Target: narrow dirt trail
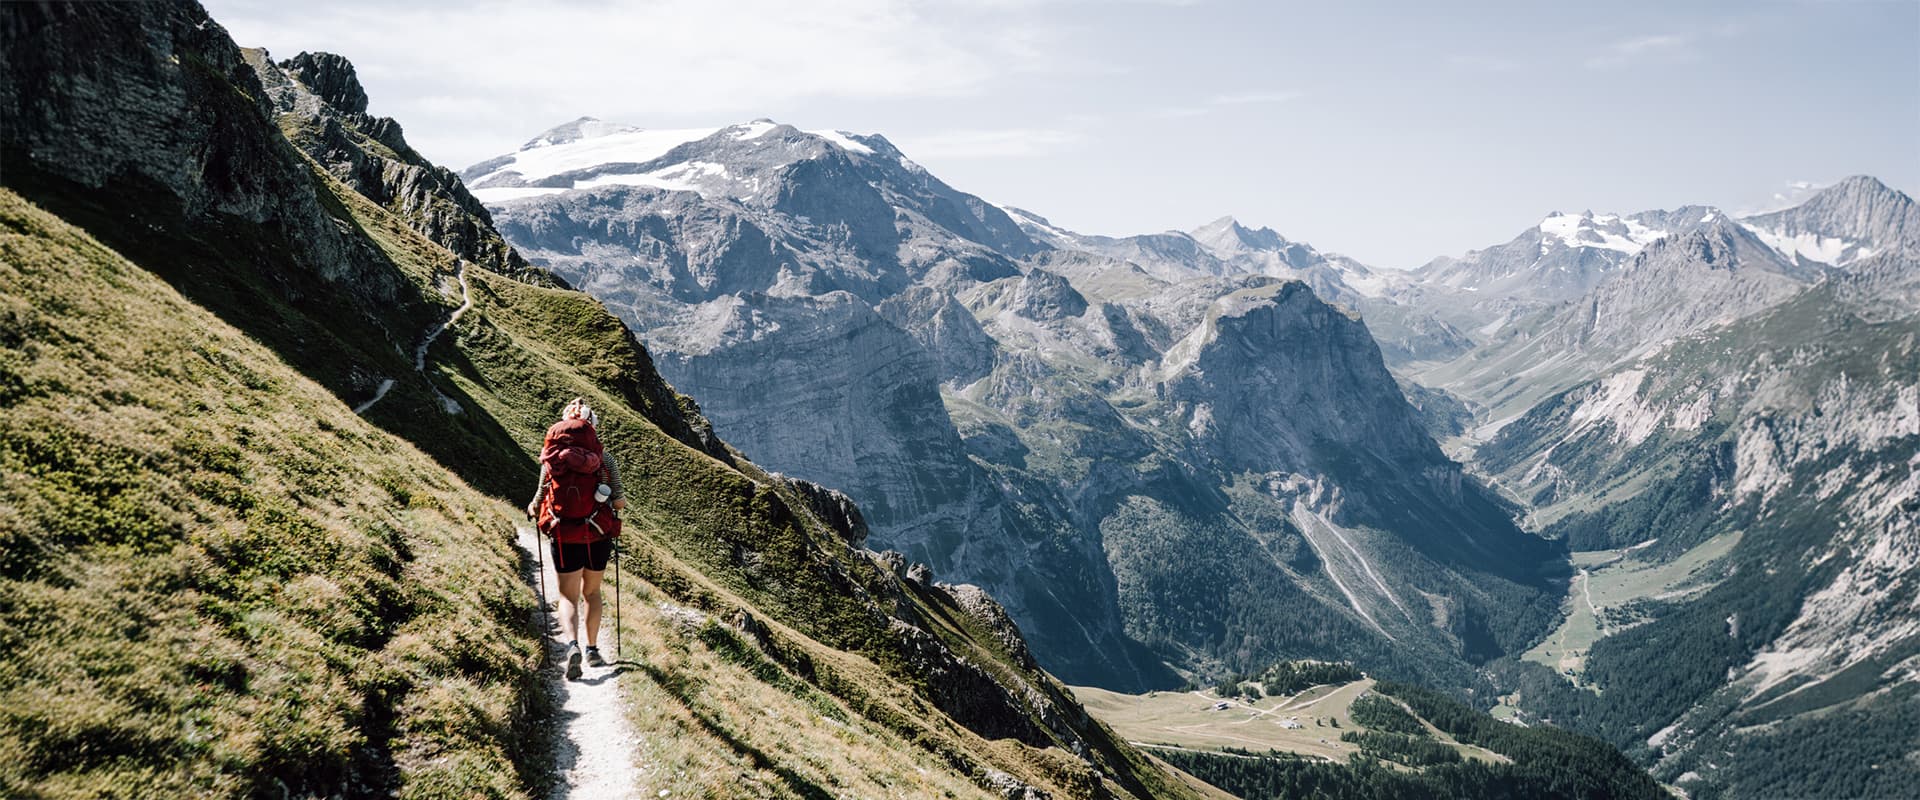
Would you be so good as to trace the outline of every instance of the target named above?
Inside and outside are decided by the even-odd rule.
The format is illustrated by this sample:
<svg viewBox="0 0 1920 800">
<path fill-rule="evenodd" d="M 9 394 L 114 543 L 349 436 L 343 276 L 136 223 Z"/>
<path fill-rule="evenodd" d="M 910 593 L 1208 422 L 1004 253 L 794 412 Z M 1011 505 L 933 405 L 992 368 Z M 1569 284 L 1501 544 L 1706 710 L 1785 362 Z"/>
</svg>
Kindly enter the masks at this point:
<svg viewBox="0 0 1920 800">
<path fill-rule="evenodd" d="M 429 331 L 414 351 L 414 367 L 417 372 L 424 374 L 426 353 L 434 341 L 463 316 L 473 306 L 466 274 L 468 264 L 462 259 L 457 262 L 456 276 L 461 290 L 462 303 L 452 313 L 449 318 Z M 384 398 L 396 383 L 395 379 L 389 378 L 382 381 L 373 397 L 353 409 L 355 414 L 363 414 Z M 458 410 L 457 405 L 450 408 L 450 413 Z M 448 399 L 441 396 L 443 404 L 449 403 Z"/>
<path fill-rule="evenodd" d="M 1582 590 L 1586 604 L 1594 618 L 1596 627 L 1604 637 L 1606 633 L 1606 623 L 1593 601 L 1591 593 L 1591 578 L 1590 573 L 1587 569 L 1581 568 L 1578 576 L 1582 584 Z"/>
<path fill-rule="evenodd" d="M 559 778 L 549 800 L 624 800 L 637 796 L 641 772 L 635 761 L 639 740 L 627 718 L 627 707 L 620 688 L 621 676 L 632 667 L 624 660 L 602 668 L 585 667 L 582 679 L 571 681 L 564 679 L 558 616 L 549 614 L 548 651 L 554 655 L 547 667 L 548 686 L 558 709 L 554 722 L 565 726 L 564 734 L 555 740 L 555 771 Z M 517 544 L 530 557 L 546 555 L 542 577 L 548 602 L 557 609 L 557 585 L 549 552 L 540 555 L 534 548 L 541 546 L 530 526 L 518 529 Z M 614 655 L 612 648 L 613 619 L 610 601 L 603 618 L 601 644 L 610 658 Z"/>
<path fill-rule="evenodd" d="M 353 409 L 355 414 L 363 414 L 374 405 L 383 399 L 396 383 L 394 379 L 389 378 L 383 380 L 377 389 L 375 396 Z"/>
<path fill-rule="evenodd" d="M 472 306 L 469 287 L 466 275 L 468 263 L 461 259 L 457 264 L 456 276 L 461 290 L 462 304 L 454 310 L 447 320 L 428 332 L 414 351 L 416 372 L 424 372 L 426 353 L 435 340 L 450 327 L 458 321 Z"/>
</svg>

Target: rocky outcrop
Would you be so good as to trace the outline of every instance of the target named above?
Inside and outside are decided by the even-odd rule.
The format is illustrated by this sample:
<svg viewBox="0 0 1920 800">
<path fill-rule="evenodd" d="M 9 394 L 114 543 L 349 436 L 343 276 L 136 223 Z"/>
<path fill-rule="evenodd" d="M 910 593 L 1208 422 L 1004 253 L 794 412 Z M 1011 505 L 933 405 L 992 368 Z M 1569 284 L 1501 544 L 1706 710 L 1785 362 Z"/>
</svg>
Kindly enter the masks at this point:
<svg viewBox="0 0 1920 800">
<path fill-rule="evenodd" d="M 1364 324 L 1321 301 L 1301 282 L 1288 282 L 1238 291 L 1221 298 L 1203 323 L 1167 353 L 1162 372 L 1163 393 L 1200 451 L 1226 471 L 1331 470 L 1342 460 L 1362 458 L 1406 472 L 1446 462 L 1386 371 Z"/>
<path fill-rule="evenodd" d="M 969 384 L 987 375 L 994 366 L 998 349 L 997 343 L 981 326 L 971 313 L 952 294 L 928 287 L 913 286 L 883 302 L 875 309 L 888 321 L 911 334 L 936 361 L 938 373 L 943 381 L 955 385 Z"/>
<path fill-rule="evenodd" d="M 411 227 L 447 249 L 494 272 L 550 286 L 563 286 L 544 271 L 532 268 L 499 236 L 485 207 L 471 195 L 450 170 L 431 164 L 406 144 L 400 124 L 390 118 L 369 116 L 366 112 L 367 97 L 351 62 L 336 54 L 303 52 L 291 59 L 275 64 L 264 50 L 246 50 L 245 57 L 263 85 L 277 115 L 287 121 L 288 139 L 328 172 L 364 196 L 406 220 Z"/>
<path fill-rule="evenodd" d="M 112 189 L 149 199 L 154 224 L 170 213 L 191 220 L 227 217 L 280 228 L 300 247 L 300 258 L 314 273 L 335 281 L 365 281 L 363 289 L 389 299 L 397 289 L 372 272 L 355 272 L 344 240 L 320 205 L 303 163 L 274 130 L 265 91 L 223 29 L 195 4 L 155 3 L 118 8 L 97 4 L 52 4 L 11 7 L 5 17 L 7 40 L 34 44 L 9 49 L 0 59 L 0 148 L 9 185 L 20 185 L 43 176 L 88 190 Z"/>
<path fill-rule="evenodd" d="M 1016 662 L 1029 668 L 1037 668 L 1018 627 L 1002 606 L 989 594 L 979 587 L 969 584 L 939 584 L 938 588 L 944 592 L 977 623 L 985 627 Z"/>
<path fill-rule="evenodd" d="M 806 508 L 838 534 L 850 547 L 859 548 L 863 546 L 870 532 L 863 515 L 850 497 L 841 492 L 802 479 L 778 476 L 804 499 Z"/>
</svg>

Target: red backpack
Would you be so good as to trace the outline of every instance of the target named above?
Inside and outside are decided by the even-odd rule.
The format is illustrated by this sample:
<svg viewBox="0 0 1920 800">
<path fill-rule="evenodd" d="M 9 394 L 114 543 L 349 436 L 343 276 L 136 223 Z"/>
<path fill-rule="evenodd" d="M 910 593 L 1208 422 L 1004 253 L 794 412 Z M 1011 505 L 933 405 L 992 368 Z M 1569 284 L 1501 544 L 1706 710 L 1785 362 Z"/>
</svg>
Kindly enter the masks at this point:
<svg viewBox="0 0 1920 800">
<path fill-rule="evenodd" d="M 591 424 L 582 419 L 569 419 L 555 424 L 547 431 L 540 459 L 547 471 L 545 499 L 541 507 L 538 522 L 540 529 L 564 544 L 589 543 L 620 534 L 620 522 L 609 505 L 594 502 L 594 496 L 602 475 L 603 448 Z"/>
</svg>

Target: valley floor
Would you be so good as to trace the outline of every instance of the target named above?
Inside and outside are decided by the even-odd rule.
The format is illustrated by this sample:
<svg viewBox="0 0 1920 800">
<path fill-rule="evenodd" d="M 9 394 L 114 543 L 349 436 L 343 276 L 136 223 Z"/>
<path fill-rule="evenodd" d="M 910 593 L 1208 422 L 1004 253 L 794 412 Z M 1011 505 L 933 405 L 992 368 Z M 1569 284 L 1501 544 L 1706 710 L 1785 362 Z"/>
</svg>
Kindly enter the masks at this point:
<svg viewBox="0 0 1920 800">
<path fill-rule="evenodd" d="M 1665 563 L 1650 563 L 1636 557 L 1651 541 L 1633 547 L 1573 553 L 1572 562 L 1577 571 L 1564 602 L 1567 617 L 1542 642 L 1523 654 L 1522 659 L 1545 665 L 1578 686 L 1584 686 L 1583 677 L 1586 655 L 1596 641 L 1633 625 L 1631 603 L 1646 600 L 1668 600 L 1702 591 L 1713 586 L 1707 570 L 1730 552 L 1740 539 L 1739 533 L 1727 533 L 1703 542 L 1678 558 Z"/>
<path fill-rule="evenodd" d="M 1134 744 L 1153 750 L 1176 749 L 1217 753 L 1225 748 L 1260 751 L 1276 750 L 1342 764 L 1359 751 L 1358 745 L 1340 740 L 1343 732 L 1368 730 L 1353 719 L 1349 709 L 1355 700 L 1372 691 L 1375 683 L 1369 679 L 1349 683 L 1314 686 L 1293 695 L 1249 701 L 1235 698 L 1223 699 L 1205 692 L 1156 692 L 1143 695 L 1122 694 L 1091 687 L 1072 687 L 1075 695 L 1089 711 Z M 1476 746 L 1464 744 L 1428 725 L 1428 735 L 1459 750 L 1464 758 L 1503 763 L 1509 759 Z"/>
</svg>

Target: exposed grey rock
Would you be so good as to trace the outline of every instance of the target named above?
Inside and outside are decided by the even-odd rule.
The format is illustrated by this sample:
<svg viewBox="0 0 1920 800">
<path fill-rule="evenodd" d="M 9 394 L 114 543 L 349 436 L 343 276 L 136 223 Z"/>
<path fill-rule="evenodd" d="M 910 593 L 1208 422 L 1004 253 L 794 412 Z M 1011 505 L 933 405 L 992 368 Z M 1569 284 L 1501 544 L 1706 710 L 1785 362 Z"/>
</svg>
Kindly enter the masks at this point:
<svg viewBox="0 0 1920 800">
<path fill-rule="evenodd" d="M 873 560 L 878 564 L 893 574 L 896 578 L 904 580 L 906 575 L 906 569 L 907 561 L 905 556 L 897 551 L 887 550 L 872 555 Z"/>
<path fill-rule="evenodd" d="M 262 83 L 277 115 L 289 121 L 288 140 L 338 179 L 363 196 L 395 213 L 415 230 L 454 253 L 491 271 L 547 286 L 565 286 L 548 273 L 533 268 L 495 231 L 489 213 L 451 171 L 427 161 L 408 145 L 398 122 L 365 114 L 367 100 L 352 64 L 337 54 L 304 52 L 276 65 L 264 50 L 245 50 L 246 60 Z"/>
<path fill-rule="evenodd" d="M 993 367 L 998 347 L 994 339 L 984 331 L 974 316 L 949 293 L 924 286 L 912 286 L 877 305 L 877 311 L 890 322 L 911 334 L 936 361 L 938 373 L 944 382 L 961 385 L 968 384 L 986 375 Z"/>
<path fill-rule="evenodd" d="M 1168 353 L 1163 369 L 1164 398 L 1184 409 L 1183 420 L 1197 446 L 1229 471 L 1326 470 L 1335 447 L 1343 458 L 1362 454 L 1403 469 L 1446 461 L 1402 397 L 1363 324 L 1318 300 L 1305 284 L 1292 282 L 1243 290 L 1222 297 L 1206 321 Z"/>
<path fill-rule="evenodd" d="M 365 114 L 369 99 L 359 81 L 353 65 L 345 58 L 331 53 L 302 53 L 280 65 L 292 79 L 308 87 L 325 103 L 343 114 Z"/>
<path fill-rule="evenodd" d="M 831 526 L 850 547 L 859 548 L 863 546 L 869 534 L 869 529 L 862 514 L 851 498 L 838 490 L 827 488 L 806 480 L 784 476 L 776 476 L 802 496 L 808 509 L 817 517 Z"/>
<path fill-rule="evenodd" d="M 988 789 L 995 792 L 1004 800 L 1051 800 L 1051 794 L 1020 781 L 1010 774 L 1000 770 L 988 768 L 980 771 L 980 781 Z"/>
<path fill-rule="evenodd" d="M 1000 604 L 989 594 L 979 587 L 969 584 L 939 584 L 939 588 L 972 618 L 988 630 L 1017 663 L 1031 667 L 1035 666 L 1025 640 L 1021 635 L 1018 627 Z"/>
<path fill-rule="evenodd" d="M 223 29 L 195 4 L 156 3 L 131 9 L 140 24 L 122 25 L 117 11 L 92 4 L 49 4 L 8 8 L 9 39 L 33 44 L 0 57 L 0 143 L 10 180 L 25 180 L 29 169 L 94 190 L 112 185 L 124 192 L 165 192 L 189 219 L 228 216 L 260 225 L 280 226 L 301 249 L 295 256 L 326 280 L 353 283 L 371 296 L 393 299 L 401 289 L 376 271 L 361 270 L 317 198 L 303 162 L 273 131 L 266 93 Z M 154 214 L 165 213 L 156 196 Z"/>
</svg>

